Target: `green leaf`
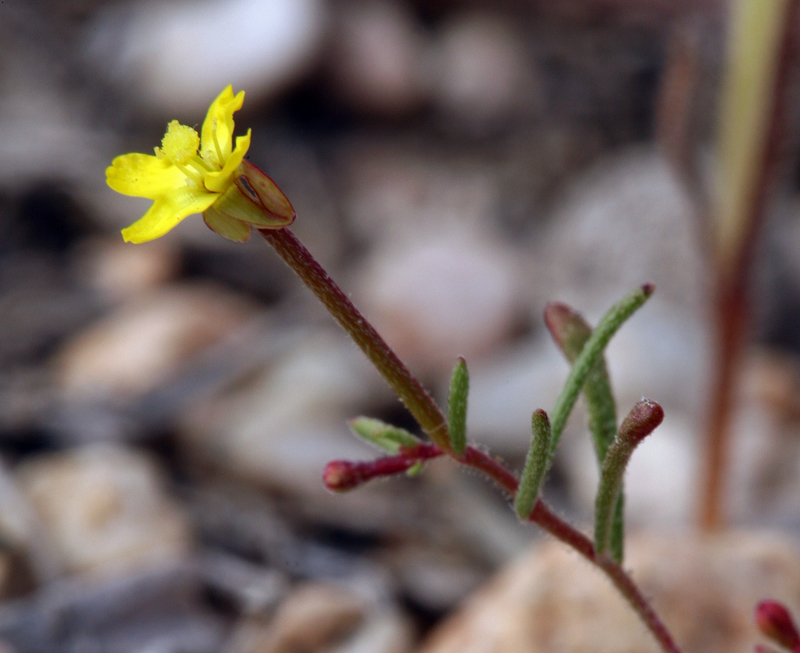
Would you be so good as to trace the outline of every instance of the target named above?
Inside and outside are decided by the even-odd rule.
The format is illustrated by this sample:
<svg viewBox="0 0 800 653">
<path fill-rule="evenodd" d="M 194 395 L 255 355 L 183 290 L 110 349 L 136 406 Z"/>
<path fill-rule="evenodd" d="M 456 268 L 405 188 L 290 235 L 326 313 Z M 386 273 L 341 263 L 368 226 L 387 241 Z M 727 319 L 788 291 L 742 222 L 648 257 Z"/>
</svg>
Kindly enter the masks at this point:
<svg viewBox="0 0 800 653">
<path fill-rule="evenodd" d="M 611 308 L 603 317 L 586 342 L 579 355 L 577 356 L 551 414 L 552 439 L 550 445 L 550 465 L 567 420 L 584 384 L 611 338 L 627 319 L 644 304 L 654 290 L 653 284 L 646 284 L 629 294 Z"/>
<path fill-rule="evenodd" d="M 600 354 L 585 380 L 582 392 L 588 415 L 588 424 L 595 450 L 598 466 L 601 470 L 609 446 L 617 435 L 617 417 L 615 401 L 604 355 Z M 560 348 L 569 362 L 574 364 L 592 333 L 592 328 L 581 315 L 565 304 L 553 303 L 548 305 L 545 311 L 545 322 L 554 340 Z M 621 489 L 615 510 L 610 541 L 612 555 L 617 562 L 622 562 L 624 543 L 624 529 L 623 494 Z"/>
<path fill-rule="evenodd" d="M 552 436 L 550 423 L 547 415 L 543 410 L 538 409 L 533 413 L 531 422 L 532 434 L 531 444 L 526 457 L 526 461 L 515 498 L 515 510 L 520 520 L 527 520 L 531 513 L 536 502 L 547 472 L 551 437 Z"/>
<path fill-rule="evenodd" d="M 402 447 L 414 447 L 422 443 L 417 437 L 404 429 L 386 423 L 380 420 L 361 416 L 350 421 L 349 425 L 353 433 L 368 443 L 382 450 L 394 455 L 399 454 Z"/>
<path fill-rule="evenodd" d="M 448 421 L 451 444 L 454 453 L 460 457 L 466 451 L 466 421 L 469 384 L 469 375 L 465 359 L 460 356 L 451 374 L 448 409 Z"/>
<path fill-rule="evenodd" d="M 424 469 L 425 465 L 423 461 L 419 461 L 408 469 L 406 473 L 408 477 L 414 477 L 420 474 Z"/>
<path fill-rule="evenodd" d="M 633 451 L 643 439 L 655 430 L 664 418 L 664 412 L 660 405 L 652 401 L 644 399 L 636 404 L 621 425 L 617 437 L 608 449 L 603 465 L 596 499 L 595 514 L 595 549 L 598 554 L 604 553 L 609 547 L 614 516 L 621 490 L 624 473 Z"/>
</svg>

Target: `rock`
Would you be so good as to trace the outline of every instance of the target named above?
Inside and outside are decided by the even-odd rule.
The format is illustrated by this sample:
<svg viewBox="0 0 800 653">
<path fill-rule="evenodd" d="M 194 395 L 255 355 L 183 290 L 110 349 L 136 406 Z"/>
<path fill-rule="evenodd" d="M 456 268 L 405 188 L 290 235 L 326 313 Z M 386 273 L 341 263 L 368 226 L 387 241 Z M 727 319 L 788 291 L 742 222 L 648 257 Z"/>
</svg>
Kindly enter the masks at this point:
<svg viewBox="0 0 800 653">
<path fill-rule="evenodd" d="M 499 573 L 485 588 L 469 599 L 463 609 L 437 629 L 419 653 L 558 653 L 654 652 L 660 649 L 629 606 L 614 590 L 606 578 L 560 542 L 544 542 Z M 753 619 L 754 605 L 767 596 L 785 603 L 793 614 L 800 614 L 800 562 L 796 542 L 765 534 L 731 533 L 710 537 L 651 534 L 628 539 L 626 566 L 685 651 L 750 652 L 759 638 Z"/>
<path fill-rule="evenodd" d="M 336 168 L 343 169 L 347 187 L 344 205 L 348 226 L 361 238 L 373 243 L 427 239 L 432 233 L 436 235 L 466 232 L 480 239 L 486 236 L 481 230 L 493 229 L 503 201 L 498 169 L 477 158 L 436 155 L 407 145 L 395 146 L 351 139 L 342 146 Z"/>
<path fill-rule="evenodd" d="M 759 524 L 767 527 L 796 528 L 800 511 L 800 382 L 800 367 L 795 356 L 779 350 L 771 350 L 760 347 L 751 349 L 741 363 L 739 385 L 730 433 L 730 453 L 726 484 L 727 511 L 733 521 Z"/>
<path fill-rule="evenodd" d="M 532 245 L 537 255 L 531 257 L 530 277 L 540 280 L 530 287 L 538 296 L 531 296 L 532 305 L 543 306 L 546 301 L 565 301 L 587 315 L 600 314 L 626 293 L 645 282 L 655 283 L 656 292 L 649 304 L 665 303 L 669 306 L 698 311 L 707 303 L 709 295 L 709 276 L 698 239 L 700 228 L 688 199 L 666 163 L 654 151 L 638 148 L 600 162 L 568 189 L 549 217 L 547 233 L 537 235 Z"/>
<path fill-rule="evenodd" d="M 438 73 L 434 89 L 436 102 L 451 129 L 461 127 L 478 133 L 504 126 L 523 109 L 535 112 L 542 105 L 541 90 L 525 51 L 525 45 L 512 24 L 498 16 L 483 14 L 463 14 L 451 19 L 440 31 L 438 47 Z"/>
<path fill-rule="evenodd" d="M 548 336 L 540 335 L 494 352 L 492 356 L 470 364 L 470 388 L 467 424 L 470 438 L 489 447 L 493 451 L 500 454 L 524 454 L 530 444 L 530 421 L 532 413 L 537 407 L 549 411 L 557 399 L 561 384 L 567 375 L 567 365 Z"/>
<path fill-rule="evenodd" d="M 4 48 L 0 58 L 4 74 L 0 83 L 0 126 L 7 135 L 0 157 L 0 186 L 6 192 L 18 193 L 38 183 L 58 181 L 67 188 L 85 183 L 93 173 L 102 173 L 104 161 L 113 143 L 108 134 L 97 129 L 90 120 L 83 119 L 86 114 L 85 100 L 78 81 L 66 89 L 64 77 L 69 69 L 74 75 L 78 64 L 71 48 L 51 47 L 47 40 L 57 31 L 63 43 L 67 40 L 62 24 L 57 23 L 50 12 L 37 14 L 36 8 L 21 6 L 13 8 L 0 7 Z"/>
<path fill-rule="evenodd" d="M 225 553 L 209 551 L 200 557 L 198 563 L 204 579 L 212 592 L 232 602 L 235 608 L 244 614 L 265 614 L 282 600 L 288 591 L 289 582 L 287 577 L 276 570 L 265 567 Z"/>
<path fill-rule="evenodd" d="M 245 89 L 252 99 L 273 95 L 295 80 L 313 63 L 321 44 L 325 25 L 325 6 L 322 0 L 212 0 L 199 5 L 178 0 L 166 3 L 152 2 L 131 8 L 111 7 L 87 32 L 87 54 L 93 65 L 108 79 L 125 89 L 145 107 L 167 114 L 205 111 L 210 103 L 226 85 L 232 84 L 235 90 Z"/>
<path fill-rule="evenodd" d="M 30 253 L 17 253 L 0 258 L 0 303 L 3 307 L 0 317 L 0 327 L 4 336 L 0 341 L 0 362 L 6 365 L 33 358 L 86 323 L 98 309 L 97 302 L 89 293 L 72 285 L 67 275 L 52 257 Z"/>
<path fill-rule="evenodd" d="M 291 653 L 295 651 L 321 651 L 352 633 L 364 618 L 367 608 L 362 598 L 340 587 L 320 584 L 306 584 L 296 589 L 280 606 L 271 622 L 266 626 L 251 622 L 242 626 L 234 637 L 234 643 L 230 649 L 235 653 Z"/>
<path fill-rule="evenodd" d="M 402 115 L 418 107 L 428 94 L 431 79 L 426 64 L 429 57 L 426 38 L 422 27 L 404 5 L 383 0 L 339 4 L 337 14 L 337 28 L 333 36 L 333 50 L 329 67 L 328 82 L 341 101 L 357 111 L 392 116 Z"/>
<path fill-rule="evenodd" d="M 212 653 L 221 649 L 225 633 L 225 623 L 203 606 L 200 581 L 189 564 L 168 564 L 100 582 L 83 577 L 57 581 L 46 586 L 29 597 L 0 605 L 0 636 L 24 651 L 100 650 L 118 653 L 132 653 L 143 650 L 184 651 L 188 653 Z"/>
<path fill-rule="evenodd" d="M 0 463 L 0 538 L 4 544 L 4 550 L 0 567 L 0 595 L 23 593 L 36 585 L 50 581 L 62 573 L 61 561 L 46 535 L 46 531 L 33 506 L 5 465 Z"/>
<path fill-rule="evenodd" d="M 149 244 L 145 247 L 133 247 L 123 242 L 121 238 L 115 237 L 111 239 L 96 239 L 82 242 L 73 254 L 75 267 L 85 284 L 109 300 L 118 301 L 154 289 L 176 276 L 180 266 L 180 258 L 178 252 L 168 241 L 160 240 Z"/>
<path fill-rule="evenodd" d="M 516 316 L 517 305 L 515 265 L 508 252 L 488 237 L 448 233 L 391 244 L 373 253 L 370 263 L 362 270 L 363 308 L 375 326 L 402 359 L 414 369 L 437 374 L 447 374 L 460 354 L 470 361 L 494 348 L 510 331 Z"/>
<path fill-rule="evenodd" d="M 187 555 L 191 540 L 187 520 L 178 508 L 164 493 L 161 471 L 150 458 L 128 448 L 117 445 L 99 444 L 61 453 L 41 456 L 25 462 L 16 471 L 16 478 L 23 492 L 34 508 L 57 558 L 65 571 L 97 577 L 106 577 L 154 567 Z"/>
<path fill-rule="evenodd" d="M 286 340 L 284 350 L 262 374 L 253 374 L 231 390 L 190 409 L 182 421 L 182 441 L 191 455 L 238 478 L 323 502 L 337 502 L 343 506 L 361 501 L 355 495 L 332 497 L 322 484 L 321 475 L 326 463 L 334 459 L 359 459 L 374 455 L 374 451 L 362 444 L 349 431 L 345 422 L 357 414 L 358 406 L 391 396 L 387 387 L 357 349 L 339 332 L 334 336 L 327 328 L 316 331 L 302 329 Z M 352 518 L 367 521 L 367 515 L 354 514 Z"/>
<path fill-rule="evenodd" d="M 346 641 L 332 648 L 330 653 L 405 653 L 411 650 L 414 637 L 413 629 L 408 619 L 397 610 L 384 609 L 368 616 L 365 621 L 354 635 Z"/>
<path fill-rule="evenodd" d="M 431 548 L 416 547 L 412 545 L 403 547 L 387 555 L 385 561 L 393 569 L 398 581 L 399 589 L 417 605 L 433 613 L 442 613 L 453 608 L 483 580 L 484 574 L 464 557 Z"/>
<path fill-rule="evenodd" d="M 108 399 L 129 398 L 154 389 L 178 373 L 187 360 L 204 348 L 230 334 L 252 314 L 254 306 L 245 299 L 210 285 L 176 285 L 135 297 L 64 345 L 55 358 L 55 368 L 65 399 L 86 402 Z"/>
</svg>

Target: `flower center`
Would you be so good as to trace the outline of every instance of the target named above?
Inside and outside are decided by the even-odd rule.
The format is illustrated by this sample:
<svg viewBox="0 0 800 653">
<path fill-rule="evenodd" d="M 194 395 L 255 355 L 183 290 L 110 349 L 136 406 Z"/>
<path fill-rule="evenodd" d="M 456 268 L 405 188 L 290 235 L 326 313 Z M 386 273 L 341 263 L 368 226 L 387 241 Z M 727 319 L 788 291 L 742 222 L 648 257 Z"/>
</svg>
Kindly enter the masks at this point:
<svg viewBox="0 0 800 653">
<path fill-rule="evenodd" d="M 177 120 L 173 120 L 168 126 L 167 131 L 163 137 L 161 151 L 166 158 L 175 165 L 184 166 L 191 161 L 192 158 L 196 156 L 200 141 L 198 133 L 190 127 L 180 124 Z"/>
</svg>

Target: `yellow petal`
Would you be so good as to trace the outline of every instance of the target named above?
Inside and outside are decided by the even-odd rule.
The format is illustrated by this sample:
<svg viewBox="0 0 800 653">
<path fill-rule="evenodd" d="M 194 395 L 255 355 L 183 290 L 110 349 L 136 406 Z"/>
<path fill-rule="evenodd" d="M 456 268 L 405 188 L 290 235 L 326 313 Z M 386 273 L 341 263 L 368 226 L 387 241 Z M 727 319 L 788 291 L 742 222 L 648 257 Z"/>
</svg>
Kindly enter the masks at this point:
<svg viewBox="0 0 800 653">
<path fill-rule="evenodd" d="M 219 195 L 184 185 L 158 198 L 144 216 L 132 225 L 121 231 L 125 242 L 139 243 L 152 240 L 164 235 L 185 218 L 195 213 L 201 213 L 210 207 Z"/>
<path fill-rule="evenodd" d="M 155 200 L 175 188 L 185 185 L 186 177 L 169 161 L 155 156 L 137 153 L 132 153 L 116 157 L 106 171 L 107 183 L 113 190 L 126 195 L 146 198 Z"/>
<path fill-rule="evenodd" d="M 212 192 L 223 192 L 232 181 L 234 174 L 241 163 L 245 155 L 249 148 L 251 139 L 251 130 L 248 130 L 247 134 L 236 138 L 236 149 L 228 157 L 222 170 L 218 172 L 206 173 L 204 177 L 204 183 L 207 189 Z"/>
<path fill-rule="evenodd" d="M 232 88 L 229 84 L 211 104 L 201 130 L 201 150 L 204 154 L 209 151 L 215 153 L 217 152 L 214 140 L 214 132 L 216 132 L 216 142 L 220 147 L 223 159 L 218 163 L 222 165 L 231 152 L 234 127 L 233 113 L 241 108 L 244 98 L 244 91 L 241 91 L 234 97 Z"/>
</svg>

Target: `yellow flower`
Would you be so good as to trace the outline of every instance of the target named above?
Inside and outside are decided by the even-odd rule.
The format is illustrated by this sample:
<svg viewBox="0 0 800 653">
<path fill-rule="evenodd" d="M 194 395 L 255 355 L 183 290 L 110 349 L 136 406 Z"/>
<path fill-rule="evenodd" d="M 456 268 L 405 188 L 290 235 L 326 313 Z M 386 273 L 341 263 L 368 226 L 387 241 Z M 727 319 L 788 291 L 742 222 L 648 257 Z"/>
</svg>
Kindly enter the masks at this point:
<svg viewBox="0 0 800 653">
<path fill-rule="evenodd" d="M 174 120 L 169 124 L 161 146 L 155 148 L 155 155 L 133 153 L 116 157 L 106 172 L 108 186 L 123 194 L 151 199 L 155 202 L 142 218 L 121 232 L 126 242 L 141 243 L 161 237 L 192 213 L 203 213 L 204 220 L 211 229 L 230 239 L 243 242 L 250 236 L 251 227 L 272 229 L 284 227 L 294 220 L 294 209 L 272 180 L 243 158 L 250 145 L 250 130 L 243 136 L 237 137 L 235 149 L 232 144 L 234 126 L 233 113 L 242 107 L 244 91 L 234 95 L 230 85 L 211 104 L 199 136 L 195 130 Z"/>
</svg>

